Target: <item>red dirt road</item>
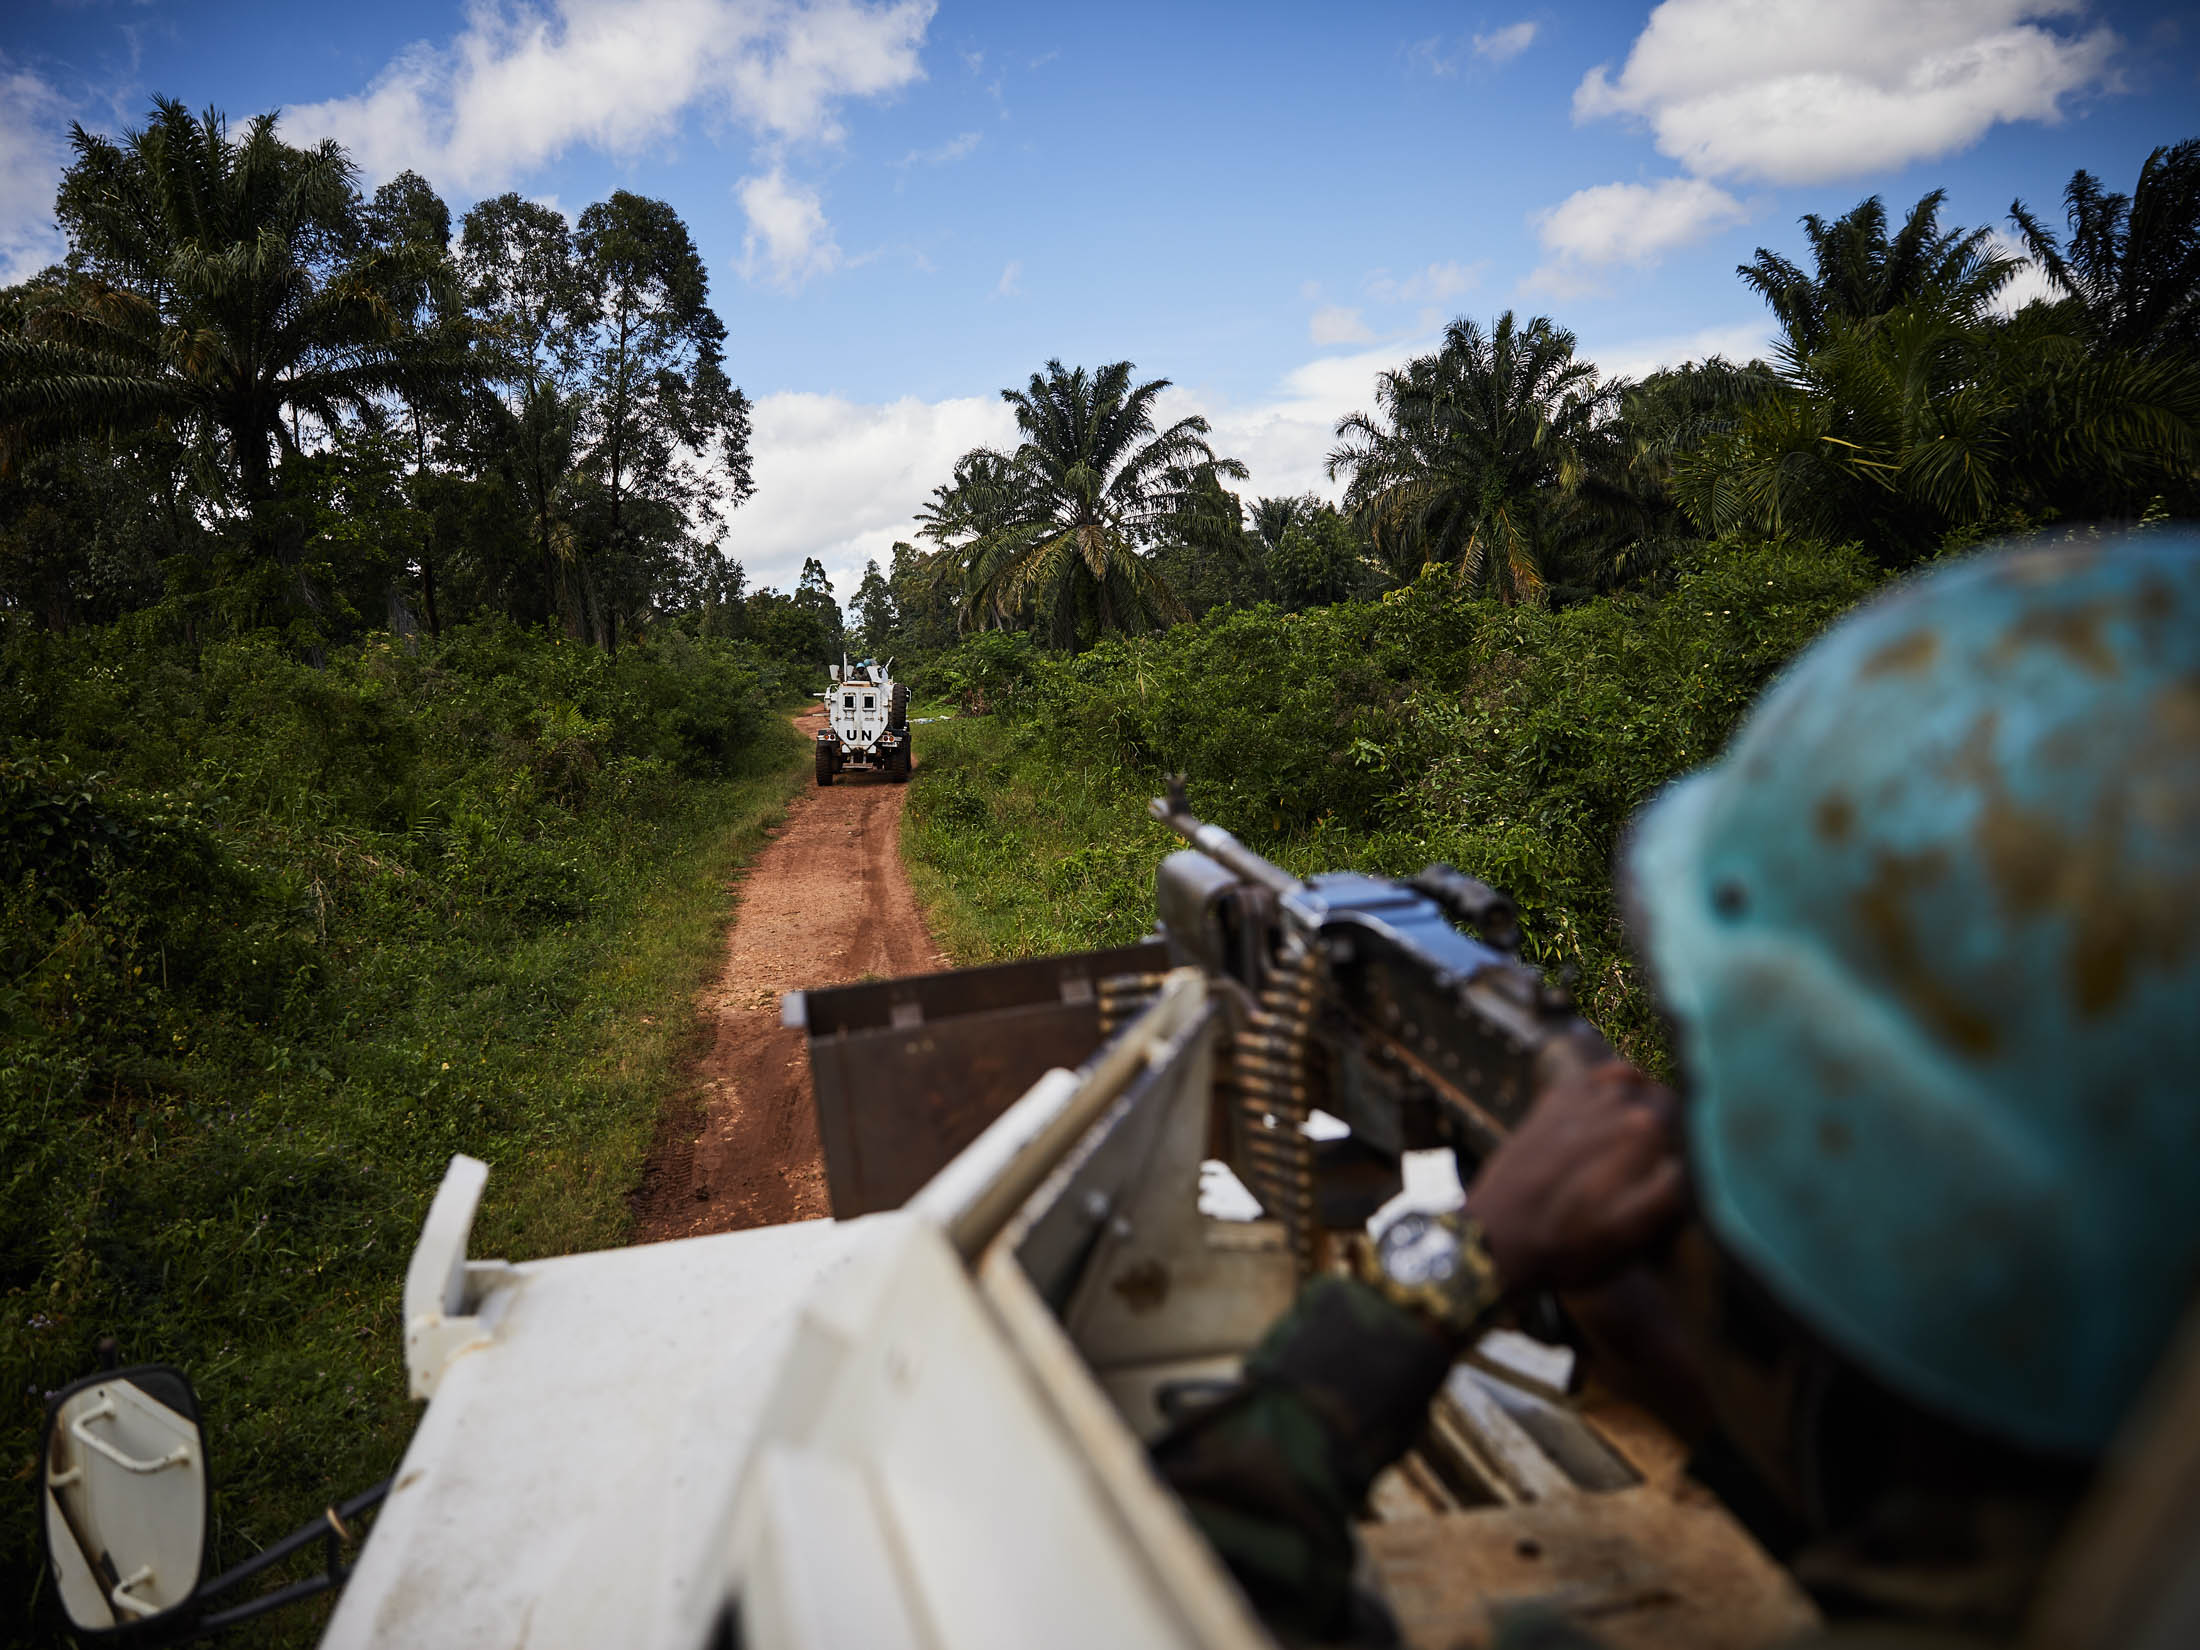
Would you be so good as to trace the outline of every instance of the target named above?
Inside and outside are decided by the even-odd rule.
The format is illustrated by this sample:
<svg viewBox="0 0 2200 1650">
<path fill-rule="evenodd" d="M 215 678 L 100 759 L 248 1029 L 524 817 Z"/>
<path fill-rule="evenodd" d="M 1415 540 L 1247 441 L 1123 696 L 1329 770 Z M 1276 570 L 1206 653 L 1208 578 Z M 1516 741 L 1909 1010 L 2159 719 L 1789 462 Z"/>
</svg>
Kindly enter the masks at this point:
<svg viewBox="0 0 2200 1650">
<path fill-rule="evenodd" d="M 824 1216 L 830 1213 L 802 1032 L 780 1027 L 779 998 L 784 991 L 921 972 L 948 966 L 928 934 L 899 858 L 899 830 L 906 789 L 870 775 L 843 775 L 831 787 L 809 789 L 790 805 L 785 821 L 740 881 L 721 974 L 701 996 L 702 1040 L 682 1088 L 665 1107 L 635 1203 L 639 1243 Z M 821 707 L 798 718 L 795 726 L 813 735 L 824 715 Z"/>
</svg>

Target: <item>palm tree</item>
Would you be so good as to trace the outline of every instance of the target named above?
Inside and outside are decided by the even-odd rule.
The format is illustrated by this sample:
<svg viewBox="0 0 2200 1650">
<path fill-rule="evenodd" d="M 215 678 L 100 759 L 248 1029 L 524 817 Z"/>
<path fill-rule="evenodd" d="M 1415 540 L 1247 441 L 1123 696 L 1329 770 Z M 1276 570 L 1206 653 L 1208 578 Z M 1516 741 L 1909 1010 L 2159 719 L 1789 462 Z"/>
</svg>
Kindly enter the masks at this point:
<svg viewBox="0 0 2200 1650">
<path fill-rule="evenodd" d="M 2200 466 L 2200 373 L 2181 351 L 2191 330 L 2200 184 L 2200 141 L 2155 153 L 2142 173 L 2138 202 L 2106 194 L 2082 171 L 2066 191 L 2073 232 L 2069 256 L 2017 203 L 2012 211 L 2034 257 L 2069 296 L 2000 319 L 1988 307 L 2017 265 L 1991 249 L 1989 233 L 1939 227 L 1940 193 L 1924 196 L 1892 239 L 1876 197 L 1831 224 L 1806 217 L 1814 274 L 1764 249 L 1738 272 L 1772 304 L 1785 329 L 1773 385 L 1757 385 L 1671 461 L 1673 498 L 1702 531 L 1793 532 L 1862 541 L 1882 563 L 1899 566 L 1927 554 L 1949 534 L 2050 517 L 2133 518 L 2151 507 L 2190 508 Z"/>
<path fill-rule="evenodd" d="M 1533 597 L 1544 587 L 1557 499 L 1589 469 L 1620 386 L 1599 379 L 1592 363 L 1574 357 L 1575 337 L 1540 315 L 1522 326 L 1508 310 L 1487 333 L 1471 318 L 1452 321 L 1437 352 L 1377 377 L 1378 415 L 1355 413 L 1338 423 L 1339 446 L 1328 458 L 1329 475 L 1349 477 L 1345 499 L 1393 576 L 1408 577 L 1428 563 L 1453 563 L 1465 581 L 1510 603 Z"/>
<path fill-rule="evenodd" d="M 297 551 L 296 533 L 278 543 L 265 517 L 277 490 L 277 460 L 299 451 L 301 419 L 331 428 L 439 365 L 402 349 L 404 293 L 431 277 L 444 249 L 410 242 L 362 248 L 354 166 L 333 141 L 300 150 L 278 140 L 274 115 L 256 117 L 235 140 L 218 112 L 195 118 L 174 99 L 157 99 L 149 125 L 114 142 L 73 127 L 74 162 L 63 180 L 56 211 L 73 244 L 66 278 L 41 285 L 11 336 L 0 337 L 0 418 L 31 440 L 169 426 L 194 444 L 243 505 L 257 549 Z"/>
<path fill-rule="evenodd" d="M 1272 552 L 1279 546 L 1293 527 L 1301 525 L 1320 509 L 1320 501 L 1314 494 L 1274 497 L 1264 496 L 1257 499 L 1250 515 L 1250 530 L 1264 551 Z"/>
<path fill-rule="evenodd" d="M 2067 250 L 2016 200 L 2010 214 L 2030 254 L 2076 309 L 2075 323 L 2094 343 L 2144 356 L 2193 352 L 2200 335 L 2200 139 L 2189 139 L 2175 146 L 2155 148 L 2144 165 L 2132 196 L 2105 192 L 2096 177 L 2082 169 L 2073 174 L 2064 194 L 2070 236 Z"/>
<path fill-rule="evenodd" d="M 2189 365 L 2093 348 L 2062 330 L 2057 314 L 2030 308 L 2010 322 L 1965 321 L 1929 304 L 1838 325 L 1818 352 L 1785 358 L 1778 387 L 1754 397 L 1731 423 L 1674 463 L 1673 494 L 1704 531 L 1799 532 L 1827 539 L 1858 539 L 1890 566 L 1918 559 L 1952 531 L 2040 516 L 2133 518 L 2163 493 L 2189 493 L 2200 464 L 2200 378 Z"/>
<path fill-rule="evenodd" d="M 1677 463 L 1732 427 L 1749 407 L 1780 386 L 1773 369 L 1760 361 L 1738 364 L 1717 356 L 1654 372 L 1619 387 L 1617 416 L 1599 423 L 1580 451 L 1578 477 L 1554 503 L 1552 530 L 1553 598 L 1593 591 L 1607 592 L 1660 575 L 1700 532 L 1675 504 L 1672 489 Z"/>
<path fill-rule="evenodd" d="M 949 482 L 938 485 L 918 512 L 918 536 L 936 547 L 925 560 L 924 580 L 926 591 L 955 600 L 965 629 L 974 621 L 999 629 L 1006 621 L 1001 614 L 979 615 L 968 599 L 983 557 L 979 548 L 1012 519 L 1016 476 L 1012 459 L 982 447 L 966 453 L 955 465 Z"/>
<path fill-rule="evenodd" d="M 1234 529 L 1236 505 L 1219 481 L 1246 475 L 1242 464 L 1214 455 L 1207 420 L 1193 415 L 1157 431 L 1152 409 L 1168 380 L 1133 385 L 1131 362 L 1070 371 L 1056 358 L 1022 390 L 1003 390 L 1023 438 L 1012 455 L 977 448 L 957 465 L 955 486 L 937 491 L 921 532 L 940 546 L 937 576 L 961 583 L 964 628 L 1036 611 L 1064 643 L 1102 632 L 1130 631 L 1185 616 L 1182 602 L 1148 557 L 1158 543 L 1212 531 L 1226 505 Z"/>
<path fill-rule="evenodd" d="M 1761 246 L 1752 262 L 1737 266 L 1737 272 L 1775 310 L 1793 351 L 1806 356 L 1827 344 L 1837 323 L 1865 319 L 1901 307 L 1931 303 L 1963 318 L 1976 318 L 2017 271 L 2017 260 L 1994 251 L 1990 230 L 1941 229 L 1937 219 L 1946 192 L 1936 190 L 1920 199 L 1891 238 L 1884 203 L 1875 195 L 1831 222 L 1811 213 L 1802 218 L 1814 265 L 1810 271 Z"/>
</svg>

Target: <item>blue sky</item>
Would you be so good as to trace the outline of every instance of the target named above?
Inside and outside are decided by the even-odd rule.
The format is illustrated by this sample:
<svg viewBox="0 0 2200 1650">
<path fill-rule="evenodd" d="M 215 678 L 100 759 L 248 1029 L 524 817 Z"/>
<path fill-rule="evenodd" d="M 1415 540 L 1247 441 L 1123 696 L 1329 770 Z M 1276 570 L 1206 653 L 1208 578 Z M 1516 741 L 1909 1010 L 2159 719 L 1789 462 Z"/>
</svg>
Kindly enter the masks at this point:
<svg viewBox="0 0 2200 1650">
<path fill-rule="evenodd" d="M 1745 354 L 1767 336 L 1763 310 L 1731 272 L 1759 244 L 1794 252 L 1801 212 L 1836 213 L 1875 192 L 1897 207 L 1944 186 L 1954 222 L 2002 226 L 2013 195 L 2058 218 L 2061 186 L 2080 165 L 2127 190 L 2151 147 L 2200 134 L 2200 31 L 2169 6 L 2048 0 L 1667 0 L 1660 5 L 1014 7 L 914 0 L 552 0 L 316 6 L 137 0 L 14 0 L 0 29 L 0 275 L 20 276 L 56 250 L 46 216 L 69 119 L 116 131 L 157 91 L 239 116 L 279 106 L 290 137 L 339 136 L 375 182 L 410 164 L 454 205 L 513 188 L 574 212 L 618 186 L 670 200 L 706 254 L 735 377 L 756 400 L 759 496 L 736 516 L 732 544 L 758 582 L 790 584 L 804 554 L 821 554 L 845 594 L 866 556 L 882 555 L 960 450 L 1008 436 L 997 393 L 1054 355 L 1089 364 L 1126 357 L 1175 383 L 1168 410 L 1205 412 L 1261 493 L 1329 488 L 1320 467 L 1337 416 L 1370 401 L 1374 372 L 1425 346 L 1450 314 L 1549 312 L 1608 370 L 1635 372 L 1716 349 Z"/>
</svg>

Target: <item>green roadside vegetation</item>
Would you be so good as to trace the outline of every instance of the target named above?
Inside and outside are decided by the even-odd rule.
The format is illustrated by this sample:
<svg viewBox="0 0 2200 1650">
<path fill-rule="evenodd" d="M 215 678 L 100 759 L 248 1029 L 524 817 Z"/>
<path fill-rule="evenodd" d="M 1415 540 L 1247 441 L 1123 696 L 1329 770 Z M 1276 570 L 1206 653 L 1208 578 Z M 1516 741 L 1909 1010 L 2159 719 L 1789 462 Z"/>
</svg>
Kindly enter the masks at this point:
<svg viewBox="0 0 2200 1650">
<path fill-rule="evenodd" d="M 1804 643 L 1887 577 L 1853 548 L 1781 541 L 1698 547 L 1662 595 L 1628 595 L 1569 608 L 1505 607 L 1436 572 L 1385 597 L 1300 612 L 1225 610 L 1156 635 L 1105 641 L 1075 656 L 1047 655 L 1006 634 L 981 637 L 932 667 L 994 712 L 921 729 L 903 847 L 936 934 L 960 963 L 1124 942 L 1151 928 L 1153 869 L 1180 842 L 1144 816 L 1168 773 L 1185 774 L 1193 809 L 1298 873 L 1350 867 L 1399 874 L 1441 859 L 1486 879 L 1522 902 L 1531 955 L 1548 968 L 1574 970 L 1585 1010 L 1637 1058 L 1664 1063 L 1657 1022 L 1626 961 L 1608 873 L 1625 819 L 1656 787 L 1713 755 L 1750 701 Z"/>
<path fill-rule="evenodd" d="M 394 1467 L 418 1413 L 406 1396 L 398 1306 L 406 1257 L 450 1154 L 467 1151 L 493 1167 L 475 1252 L 517 1259 L 618 1244 L 661 1100 L 693 1026 L 693 991 L 715 962 L 732 876 L 806 777 L 806 746 L 785 720 L 792 683 L 752 647 L 665 633 L 617 655 L 491 619 L 412 647 L 377 637 L 308 666 L 265 636 L 210 646 L 192 661 L 112 632 L 10 633 L 0 684 L 0 1022 L 9 1052 L 0 1069 L 1 1446 L 11 1479 L 30 1483 L 44 1393 L 83 1373 L 95 1337 L 115 1333 L 125 1359 L 178 1362 L 198 1383 L 217 1479 L 213 1567 L 231 1564 Z M 30 1494 L 0 1498 L 0 1592 L 29 1601 L 43 1588 Z M 256 1642 L 310 1642 L 319 1613 L 273 1617 Z"/>
<path fill-rule="evenodd" d="M 916 683 L 984 718 L 921 732 L 905 844 L 937 932 L 958 957 L 976 961 L 1129 939 L 1150 922 L 1153 865 L 1173 844 L 1142 812 L 1169 773 L 1185 774 L 1193 808 L 1296 871 L 1352 867 L 1396 873 L 1447 860 L 1518 898 L 1535 960 L 1573 975 L 1585 1009 L 1638 1060 L 1663 1065 L 1661 1031 L 1626 964 L 1609 872 L 1626 819 L 1659 785 L 1714 756 L 1754 695 L 1827 623 L 1880 585 L 1947 555 L 2026 534 L 2068 538 L 2200 514 L 2200 138 L 2155 149 L 2127 196 L 2082 170 L 2063 189 L 2067 235 L 2019 202 L 2010 212 L 2019 241 L 1942 220 L 1942 190 L 1895 214 L 1876 196 L 1832 219 L 1806 215 L 1800 258 L 1765 246 L 1735 273 L 1769 308 L 1778 333 L 1762 359 L 1686 361 L 1633 380 L 1603 375 L 1550 316 L 1455 317 L 1434 350 L 1376 375 L 1369 409 L 1340 419 L 1325 468 L 1339 495 L 1242 499 L 1226 484 L 1247 478 L 1199 416 L 1159 424 L 1165 380 L 1053 361 L 1002 394 L 1017 423 L 1016 446 L 966 452 L 923 510 L 916 536 L 858 591 L 863 635 L 920 662 Z M 2043 277 L 2043 294 L 2013 301 L 2026 265 Z"/>
</svg>

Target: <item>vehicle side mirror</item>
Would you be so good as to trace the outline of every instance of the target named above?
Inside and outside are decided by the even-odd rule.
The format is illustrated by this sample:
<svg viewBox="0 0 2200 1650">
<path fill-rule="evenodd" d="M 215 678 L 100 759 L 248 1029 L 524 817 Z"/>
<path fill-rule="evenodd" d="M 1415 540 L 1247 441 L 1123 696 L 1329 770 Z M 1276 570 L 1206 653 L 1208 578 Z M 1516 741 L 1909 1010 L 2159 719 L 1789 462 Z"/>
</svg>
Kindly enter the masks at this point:
<svg viewBox="0 0 2200 1650">
<path fill-rule="evenodd" d="M 148 1365 L 95 1374 L 64 1389 L 51 1403 L 41 1454 L 42 1527 L 49 1568 L 72 1630 L 90 1637 L 137 1627 L 188 1604 L 198 1588 L 209 1520 L 209 1480 L 195 1395 L 185 1374 L 169 1365 Z"/>
</svg>

